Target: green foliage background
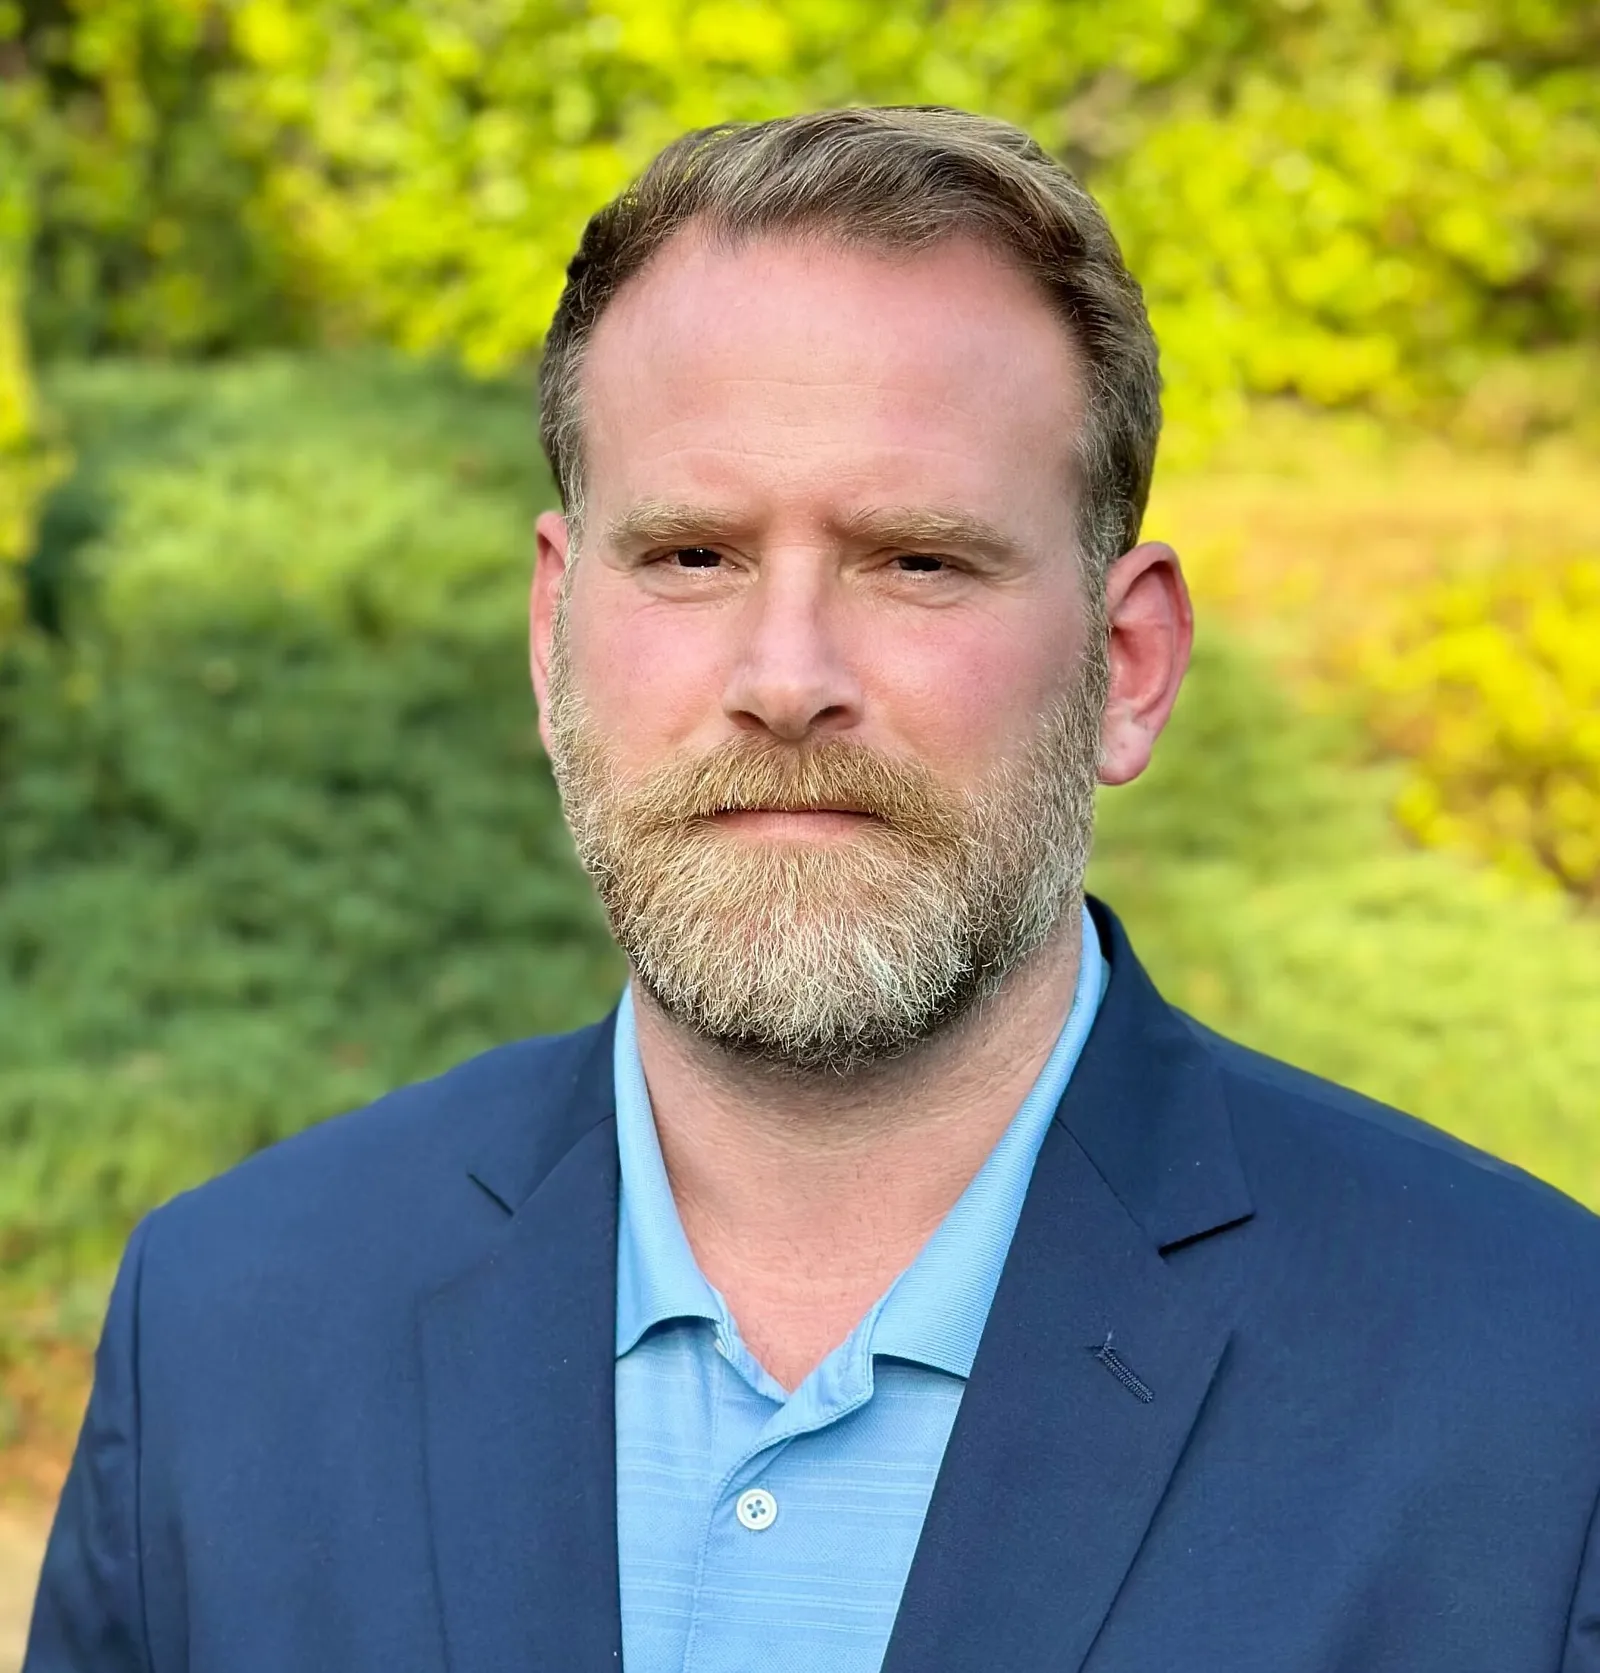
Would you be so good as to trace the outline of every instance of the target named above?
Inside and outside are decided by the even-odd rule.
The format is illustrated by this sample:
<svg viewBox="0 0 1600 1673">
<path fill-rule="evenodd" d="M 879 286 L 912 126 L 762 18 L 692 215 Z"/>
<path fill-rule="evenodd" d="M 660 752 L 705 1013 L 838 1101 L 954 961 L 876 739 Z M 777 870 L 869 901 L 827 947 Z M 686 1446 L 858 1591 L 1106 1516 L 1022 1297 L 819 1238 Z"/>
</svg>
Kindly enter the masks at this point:
<svg viewBox="0 0 1600 1673">
<path fill-rule="evenodd" d="M 410 347 L 445 347 L 479 368 L 505 367 L 536 349 L 582 220 L 667 138 L 689 125 L 857 101 L 955 102 L 1021 121 L 1082 171 L 1104 200 L 1152 302 L 1178 404 L 1215 421 L 1244 393 L 1294 391 L 1320 403 L 1360 400 L 1516 433 L 1572 417 L 1594 382 L 1593 320 L 1600 284 L 1600 13 L 1585 0 L 656 0 L 5 0 L 14 57 L 5 87 L 41 206 L 30 318 L 46 351 L 193 350 L 375 332 Z"/>
<path fill-rule="evenodd" d="M 528 529 L 543 494 L 526 388 L 468 384 L 448 373 L 387 363 L 265 363 L 199 373 L 104 365 L 55 378 L 49 392 L 79 438 L 80 473 L 49 509 L 43 548 L 70 637 L 31 640 L 0 681 L 0 876 L 0 1142 L 0 1248 L 6 1270 L 57 1280 L 102 1268 L 132 1218 L 166 1194 L 311 1121 L 506 1038 L 592 1019 L 616 992 L 620 973 L 587 890 L 577 880 L 536 740 L 521 641 Z"/>
<path fill-rule="evenodd" d="M 1600 14 L 1588 0 L 248 0 L 0 0 L 0 1445 L 7 1387 L 43 1346 L 92 1332 L 110 1263 L 137 1214 L 265 1142 L 503 1038 L 589 1019 L 615 994 L 621 969 L 571 857 L 534 737 L 521 634 L 532 515 L 554 496 L 538 464 L 528 372 L 583 218 L 684 126 L 855 101 L 955 102 L 1022 121 L 1099 192 L 1150 299 L 1169 377 L 1170 463 L 1194 462 L 1267 396 L 1475 445 L 1600 438 Z M 1473 666 L 1456 731 L 1417 745 L 1422 780 L 1372 765 L 1372 735 L 1304 708 L 1254 648 L 1212 628 L 1154 773 L 1106 801 L 1096 875 L 1171 995 L 1226 1031 L 1435 1118 L 1600 1204 L 1600 932 L 1567 895 L 1407 846 L 1389 813 L 1397 793 L 1460 822 L 1531 770 L 1518 745 L 1525 703 Z M 1426 691 L 1426 625 L 1377 662 L 1374 732 L 1386 739 L 1446 713 Z M 1539 760 L 1590 772 L 1589 653 L 1548 711 Z M 1494 737 L 1496 782 L 1461 789 L 1459 737 Z"/>
</svg>

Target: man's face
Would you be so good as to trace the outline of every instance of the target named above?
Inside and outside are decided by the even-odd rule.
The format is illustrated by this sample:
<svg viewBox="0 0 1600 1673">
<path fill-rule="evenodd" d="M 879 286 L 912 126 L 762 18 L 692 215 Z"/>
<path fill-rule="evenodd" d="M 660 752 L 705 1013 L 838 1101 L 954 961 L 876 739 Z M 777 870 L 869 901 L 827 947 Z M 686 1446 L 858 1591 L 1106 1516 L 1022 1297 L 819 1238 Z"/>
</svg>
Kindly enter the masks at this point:
<svg viewBox="0 0 1600 1673">
<path fill-rule="evenodd" d="M 948 1021 L 1048 936 L 1077 895 L 1086 849 L 1104 689 L 1104 635 L 1076 556 L 1072 446 L 1080 423 L 1080 379 L 1068 337 L 1026 279 L 967 241 L 902 258 L 789 239 L 724 250 L 685 234 L 622 291 L 595 329 L 584 370 L 586 497 L 580 559 L 558 518 L 544 522 L 535 597 L 535 663 L 545 734 L 580 849 L 639 977 L 671 1014 L 725 1044 L 798 1068 L 847 1068 L 901 1049 Z"/>
</svg>

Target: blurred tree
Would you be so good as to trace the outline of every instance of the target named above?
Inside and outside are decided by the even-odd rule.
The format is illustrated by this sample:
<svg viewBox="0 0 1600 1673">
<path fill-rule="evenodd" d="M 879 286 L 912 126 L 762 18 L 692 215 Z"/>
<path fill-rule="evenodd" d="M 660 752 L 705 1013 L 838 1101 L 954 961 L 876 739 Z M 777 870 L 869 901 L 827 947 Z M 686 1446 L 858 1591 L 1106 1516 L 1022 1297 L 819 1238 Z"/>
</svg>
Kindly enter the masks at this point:
<svg viewBox="0 0 1600 1673">
<path fill-rule="evenodd" d="M 306 299 L 293 283 L 293 241 L 266 217 L 263 168 L 240 143 L 237 123 L 224 98 L 227 70 L 236 65 L 228 7 L 205 0 L 0 0 L 0 42 L 10 41 L 13 130 L 37 187 L 38 214 L 27 317 L 40 353 L 83 355 L 112 349 L 189 354 L 299 338 L 304 332 Z"/>
<path fill-rule="evenodd" d="M 22 617 L 21 565 L 31 549 L 37 506 L 60 462 L 59 454 L 45 444 L 23 325 L 23 307 L 32 219 L 32 193 L 11 124 L 17 108 L 9 101 L 0 108 L 0 648 L 4 648 Z M 5 66 L 0 62 L 0 97 L 6 93 Z"/>
<path fill-rule="evenodd" d="M 667 138 L 689 125 L 857 101 L 955 102 L 1020 120 L 1077 166 L 1101 193 L 1152 300 L 1178 405 L 1221 421 L 1251 392 L 1288 392 L 1321 404 L 1366 403 L 1400 415 L 1454 413 L 1473 428 L 1516 435 L 1565 422 L 1592 397 L 1597 356 L 1588 329 L 1600 296 L 1600 19 L 1587 0 L 717 0 L 62 0 L 12 1 L 16 35 L 49 95 L 33 141 L 46 193 L 32 321 L 49 349 L 115 343 L 189 351 L 288 337 L 377 335 L 412 348 L 444 347 L 487 370 L 535 352 L 582 220 Z"/>
<path fill-rule="evenodd" d="M 1184 72 L 1168 85 L 1161 117 L 1140 128 L 1100 184 L 1157 310 L 1171 372 L 1205 391 L 1287 392 L 1321 406 L 1366 401 L 1390 416 L 1417 419 L 1450 407 L 1479 439 L 1504 441 L 1567 424 L 1592 396 L 1600 267 L 1600 9 L 1560 0 L 1266 0 L 1258 38 L 1209 77 Z"/>
<path fill-rule="evenodd" d="M 1425 844 L 1474 850 L 1511 874 L 1552 880 L 1581 899 L 1600 900 L 1600 555 L 1539 554 L 1535 560 L 1506 561 L 1411 592 L 1401 613 L 1362 648 L 1355 670 L 1373 735 L 1409 761 L 1410 771 L 1396 809 L 1403 824 Z"/>
</svg>

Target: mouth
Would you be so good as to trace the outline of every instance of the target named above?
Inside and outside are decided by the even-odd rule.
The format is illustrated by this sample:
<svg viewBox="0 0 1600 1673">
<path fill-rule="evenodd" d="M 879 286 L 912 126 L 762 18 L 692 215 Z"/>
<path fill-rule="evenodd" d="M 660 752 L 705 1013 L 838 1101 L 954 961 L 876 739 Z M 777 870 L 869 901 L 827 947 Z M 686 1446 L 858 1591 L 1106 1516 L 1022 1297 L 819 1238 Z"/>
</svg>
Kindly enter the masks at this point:
<svg viewBox="0 0 1600 1673">
<path fill-rule="evenodd" d="M 747 808 L 724 810 L 712 816 L 709 822 L 718 828 L 742 835 L 798 841 L 823 841 L 853 835 L 869 825 L 882 823 L 877 816 L 863 809 L 844 806 L 797 808 Z"/>
</svg>

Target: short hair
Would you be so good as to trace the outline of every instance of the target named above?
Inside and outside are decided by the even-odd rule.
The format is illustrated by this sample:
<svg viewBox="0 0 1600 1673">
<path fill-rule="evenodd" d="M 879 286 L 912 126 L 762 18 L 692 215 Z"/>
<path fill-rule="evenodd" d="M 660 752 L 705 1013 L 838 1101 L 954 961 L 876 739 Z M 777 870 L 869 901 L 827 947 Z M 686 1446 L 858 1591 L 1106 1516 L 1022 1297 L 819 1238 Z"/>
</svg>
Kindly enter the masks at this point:
<svg viewBox="0 0 1600 1673">
<path fill-rule="evenodd" d="M 763 236 L 820 235 L 850 246 L 911 253 L 964 234 L 985 244 L 1032 278 L 1069 332 L 1082 366 L 1085 413 L 1077 441 L 1079 557 L 1096 577 L 1139 539 L 1161 424 L 1158 353 L 1141 294 L 1098 204 L 1077 180 L 1023 131 L 1004 122 L 945 107 L 872 107 L 832 110 L 751 124 L 725 123 L 687 133 L 660 152 L 636 181 L 588 220 L 547 336 L 540 375 L 541 436 L 567 515 L 580 526 L 583 506 L 581 367 L 587 341 L 612 298 L 675 234 L 691 226 L 734 246 Z"/>
</svg>

